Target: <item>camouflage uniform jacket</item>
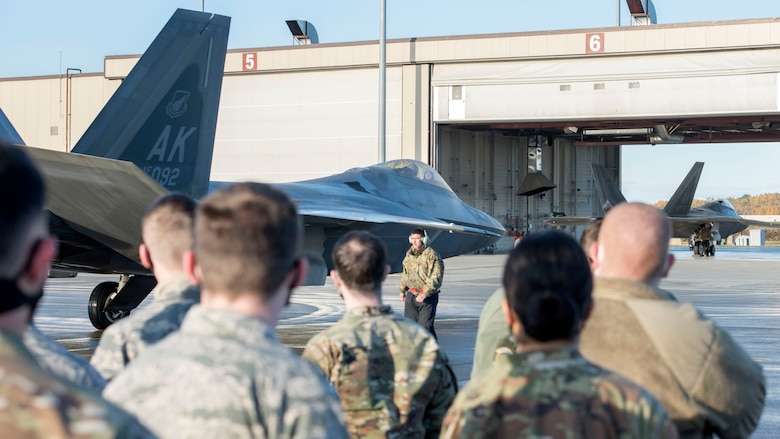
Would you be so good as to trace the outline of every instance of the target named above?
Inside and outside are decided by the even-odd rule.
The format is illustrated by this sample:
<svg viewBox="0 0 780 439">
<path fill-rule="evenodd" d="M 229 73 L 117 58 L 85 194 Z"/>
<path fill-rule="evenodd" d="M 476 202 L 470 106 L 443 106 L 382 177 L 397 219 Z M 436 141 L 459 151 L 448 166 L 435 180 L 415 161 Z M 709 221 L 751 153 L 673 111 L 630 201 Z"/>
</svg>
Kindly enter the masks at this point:
<svg viewBox="0 0 780 439">
<path fill-rule="evenodd" d="M 409 289 L 421 289 L 426 297 L 433 295 L 438 293 L 442 283 L 444 268 L 442 260 L 436 251 L 426 245 L 419 252 L 412 247 L 408 250 L 402 264 L 403 270 L 400 286 L 401 293 L 405 292 Z"/>
<path fill-rule="evenodd" d="M 149 348 L 108 384 L 103 394 L 106 398 L 119 404 L 135 415 L 156 434 L 164 438 L 344 438 L 348 437 L 343 422 L 343 415 L 337 396 L 318 370 L 279 342 L 270 326 L 259 319 L 227 310 L 213 309 L 195 305 L 187 314 L 179 330 Z"/>
<path fill-rule="evenodd" d="M 186 277 L 182 276 L 166 284 L 159 284 L 153 292 L 154 298 L 147 306 L 134 312 L 129 316 L 114 323 L 103 332 L 98 346 L 91 359 L 91 363 L 105 379 L 110 380 L 120 372 L 147 347 L 159 341 L 172 332 L 177 331 L 185 315 L 191 306 L 199 302 L 200 298 L 200 292 L 198 287 L 192 286 Z"/>
<path fill-rule="evenodd" d="M 70 352 L 60 343 L 47 337 L 32 323 L 25 332 L 23 340 L 26 347 L 35 357 L 39 365 L 45 370 L 78 386 L 92 391 L 96 394 L 100 394 L 107 382 L 96 369 L 90 365 L 88 361 L 82 357 Z"/>
<path fill-rule="evenodd" d="M 442 429 L 442 438 L 507 438 L 511 437 L 540 438 L 677 438 L 677 431 L 661 405 L 649 392 L 621 377 L 586 361 L 572 345 L 555 350 L 500 355 L 490 372 L 473 381 L 459 394 L 447 414 Z"/>
<path fill-rule="evenodd" d="M 362 307 L 350 309 L 342 319 L 330 328 L 312 338 L 303 352 L 303 357 L 319 366 L 337 390 L 347 418 L 348 429 L 353 437 L 424 438 L 438 435 L 444 415 L 455 395 L 455 387 L 446 357 L 432 336 L 420 326 L 405 318 L 394 315 L 390 306 L 385 305 L 378 307 Z"/>
<path fill-rule="evenodd" d="M 0 330 L 0 405 L 0 438 L 149 438 L 154 437 L 131 416 L 100 398 L 97 394 L 79 389 L 67 381 L 53 375 L 39 367 L 35 359 L 16 335 Z"/>
</svg>

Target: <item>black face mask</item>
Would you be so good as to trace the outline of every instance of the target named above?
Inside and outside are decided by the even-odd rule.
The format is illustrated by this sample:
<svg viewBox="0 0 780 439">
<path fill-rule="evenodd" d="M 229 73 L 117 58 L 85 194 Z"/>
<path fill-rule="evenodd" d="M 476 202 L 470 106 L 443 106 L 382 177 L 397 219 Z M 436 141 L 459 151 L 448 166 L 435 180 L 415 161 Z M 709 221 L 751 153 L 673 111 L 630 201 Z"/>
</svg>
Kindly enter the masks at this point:
<svg viewBox="0 0 780 439">
<path fill-rule="evenodd" d="M 37 305 L 43 295 L 43 287 L 33 295 L 29 295 L 20 290 L 18 286 L 18 280 L 31 266 L 32 260 L 38 249 L 43 242 L 40 238 L 32 247 L 27 260 L 19 274 L 10 279 L 4 279 L 0 278 L 0 313 L 12 310 L 25 305 L 29 305 L 31 309 L 30 318 L 31 319 Z"/>
</svg>

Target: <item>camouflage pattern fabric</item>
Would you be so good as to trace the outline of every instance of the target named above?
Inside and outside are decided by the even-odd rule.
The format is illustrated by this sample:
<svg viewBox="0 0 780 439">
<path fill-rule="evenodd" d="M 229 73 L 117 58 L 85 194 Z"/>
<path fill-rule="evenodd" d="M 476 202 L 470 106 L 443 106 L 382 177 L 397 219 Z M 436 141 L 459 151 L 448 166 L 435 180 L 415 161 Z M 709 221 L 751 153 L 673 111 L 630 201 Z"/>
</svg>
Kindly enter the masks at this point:
<svg viewBox="0 0 780 439">
<path fill-rule="evenodd" d="M 659 402 L 647 391 L 623 378 L 586 361 L 573 346 L 556 350 L 500 355 L 492 369 L 468 385 L 456 398 L 445 419 L 441 438 L 508 438 L 512 437 L 539 438 L 678 438 L 676 428 Z"/>
<path fill-rule="evenodd" d="M 407 319 L 394 315 L 390 306 L 360 307 L 349 310 L 339 322 L 311 339 L 301 356 L 319 366 L 337 390 L 347 418 L 347 426 L 352 437 L 371 438 L 420 438 L 437 436 L 444 416 L 454 397 L 456 390 L 446 357 L 432 336 L 420 326 Z"/>
<path fill-rule="evenodd" d="M 442 283 L 444 268 L 443 262 L 437 252 L 430 247 L 425 246 L 419 252 L 412 247 L 408 250 L 402 263 L 403 267 L 402 277 L 399 289 L 402 294 L 409 289 L 421 289 L 426 297 L 438 293 Z"/>
<path fill-rule="evenodd" d="M 44 335 L 35 325 L 31 324 L 25 332 L 23 341 L 28 350 L 33 354 L 41 368 L 82 388 L 90 390 L 97 394 L 101 393 L 106 384 L 106 380 L 101 375 L 86 359 L 68 351 L 62 344 Z"/>
<path fill-rule="evenodd" d="M 186 315 L 180 329 L 148 349 L 110 382 L 103 395 L 134 414 L 157 435 L 163 438 L 347 438 L 343 415 L 337 396 L 318 370 L 279 342 L 270 326 L 259 319 L 228 310 L 212 309 L 195 304 Z"/>
<path fill-rule="evenodd" d="M 198 287 L 192 286 L 187 277 L 183 276 L 165 284 L 158 284 L 153 292 L 154 298 L 146 307 L 135 311 L 129 316 L 114 323 L 103 332 L 99 343 L 91 359 L 91 363 L 106 380 L 110 380 L 120 372 L 147 347 L 159 341 L 172 332 L 178 330 L 185 315 L 190 308 L 200 300 L 200 291 Z"/>
<path fill-rule="evenodd" d="M 155 437 L 128 414 L 104 401 L 95 393 L 78 389 L 70 383 L 40 368 L 32 354 L 27 349 L 19 337 L 0 329 L 0 437 L 7 438 L 150 438 Z"/>
</svg>

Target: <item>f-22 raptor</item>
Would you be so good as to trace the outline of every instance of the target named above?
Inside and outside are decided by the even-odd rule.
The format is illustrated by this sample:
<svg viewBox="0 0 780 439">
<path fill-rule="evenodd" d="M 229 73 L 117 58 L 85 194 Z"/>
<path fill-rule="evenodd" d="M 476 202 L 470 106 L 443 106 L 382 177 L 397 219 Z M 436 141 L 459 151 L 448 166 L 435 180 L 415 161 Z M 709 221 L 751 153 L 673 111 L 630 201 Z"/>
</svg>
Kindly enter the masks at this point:
<svg viewBox="0 0 780 439">
<path fill-rule="evenodd" d="M 169 191 L 183 192 L 197 199 L 224 183 L 209 182 L 218 108 L 230 21 L 228 17 L 178 9 L 70 153 L 33 148 L 26 149 L 42 169 L 48 188 L 49 230 L 60 239 L 60 251 L 51 268 L 65 273 L 111 273 L 120 275 L 119 282 L 104 282 L 96 286 L 89 297 L 88 314 L 93 325 L 100 330 L 133 311 L 157 284 L 153 276 L 139 263 L 140 220 L 149 203 Z M 407 238 L 413 227 L 424 227 L 434 248 L 445 258 L 490 246 L 505 233 L 499 221 L 463 203 L 432 167 L 414 160 L 397 160 L 315 180 L 279 185 L 296 203 L 305 223 L 304 250 L 313 267 L 306 283 L 310 285 L 322 284 L 332 265 L 330 255 L 334 242 L 351 229 L 368 229 L 384 239 L 389 251 L 389 264 L 398 272 L 407 246 Z M 23 140 L 0 111 L 0 140 L 23 145 Z"/>
<path fill-rule="evenodd" d="M 704 162 L 696 162 L 663 209 L 670 219 L 673 227 L 672 236 L 678 238 L 689 239 L 689 244 L 695 255 L 714 255 L 714 243 L 742 231 L 751 226 L 774 228 L 780 227 L 780 223 L 759 221 L 743 218 L 736 211 L 731 203 L 724 199 L 713 200 L 697 207 L 692 207 L 695 192 L 704 166 Z M 596 190 L 601 201 L 604 212 L 626 200 L 607 170 L 601 165 L 593 163 L 592 167 L 596 184 Z M 546 223 L 561 226 L 586 224 L 595 218 L 589 217 L 550 217 Z"/>
</svg>

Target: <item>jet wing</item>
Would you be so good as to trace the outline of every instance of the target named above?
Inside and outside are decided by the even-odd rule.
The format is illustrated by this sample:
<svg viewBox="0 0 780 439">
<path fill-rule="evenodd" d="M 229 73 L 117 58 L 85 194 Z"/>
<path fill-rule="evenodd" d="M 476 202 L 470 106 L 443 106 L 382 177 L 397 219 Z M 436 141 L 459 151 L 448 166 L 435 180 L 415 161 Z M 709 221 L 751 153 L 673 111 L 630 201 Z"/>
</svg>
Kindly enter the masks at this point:
<svg viewBox="0 0 780 439">
<path fill-rule="evenodd" d="M 741 217 L 739 222 L 746 225 L 759 227 L 776 228 L 780 228 L 780 222 L 768 222 L 757 220 L 748 219 Z"/>
<path fill-rule="evenodd" d="M 42 170 L 47 184 L 47 208 L 55 216 L 74 230 L 129 259 L 138 262 L 138 246 L 140 231 L 141 217 L 150 203 L 168 191 L 132 163 L 116 160 L 71 153 L 66 153 L 30 147 L 26 150 Z"/>
<path fill-rule="evenodd" d="M 780 228 L 780 222 L 768 222 L 757 220 L 748 219 L 741 217 L 737 217 L 713 215 L 708 216 L 706 215 L 690 215 L 692 216 L 678 217 L 674 217 L 670 218 L 673 223 L 700 224 L 709 222 L 718 223 L 736 223 L 750 226 L 774 228 Z"/>
<path fill-rule="evenodd" d="M 557 226 L 568 226 L 585 225 L 596 219 L 596 217 L 586 217 L 564 216 L 554 217 L 545 219 L 545 223 Z"/>
<path fill-rule="evenodd" d="M 338 210 L 323 208 L 300 208 L 299 213 L 304 216 L 306 224 L 317 224 L 321 225 L 334 224 L 345 226 L 352 226 L 358 223 L 388 224 L 389 223 L 403 225 L 410 229 L 417 227 L 425 229 L 474 234 L 484 234 L 496 236 L 502 236 L 500 234 L 473 227 L 444 222 L 435 218 L 407 217 L 367 210 L 352 210 L 342 209 Z"/>
</svg>

